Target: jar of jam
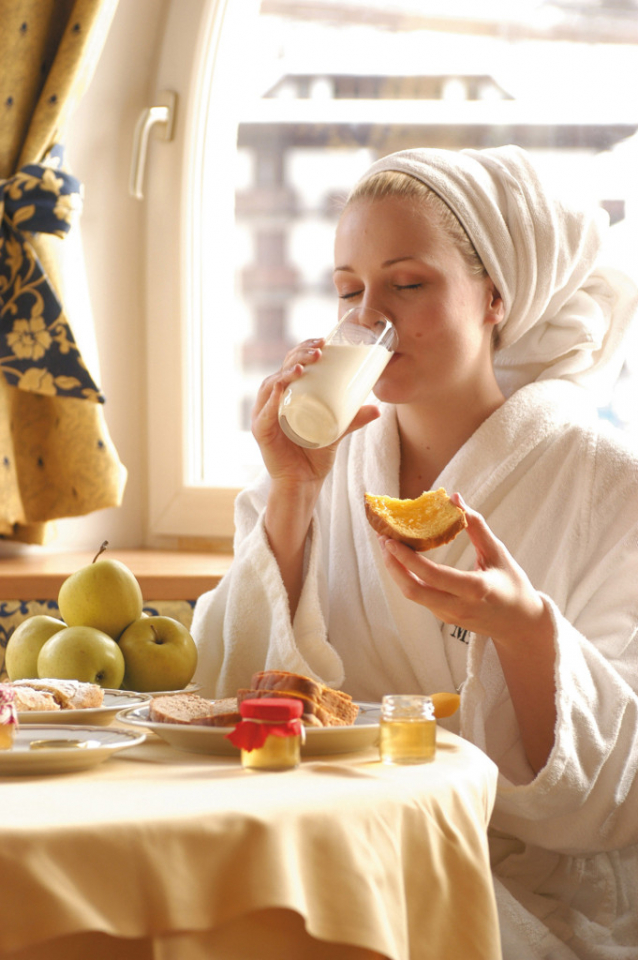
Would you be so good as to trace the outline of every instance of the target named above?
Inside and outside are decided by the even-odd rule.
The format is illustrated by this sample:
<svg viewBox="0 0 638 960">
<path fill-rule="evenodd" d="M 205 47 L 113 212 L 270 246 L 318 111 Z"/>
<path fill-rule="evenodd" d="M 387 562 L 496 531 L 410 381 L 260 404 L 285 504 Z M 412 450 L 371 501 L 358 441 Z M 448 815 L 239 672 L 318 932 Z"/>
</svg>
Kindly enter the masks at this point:
<svg viewBox="0 0 638 960">
<path fill-rule="evenodd" d="M 294 768 L 300 763 L 300 749 L 304 731 L 300 718 L 303 711 L 302 701 L 291 698 L 256 698 L 244 700 L 239 708 L 242 719 L 231 734 L 226 735 L 228 739 L 241 750 L 241 761 L 244 768 L 252 770 L 282 770 Z"/>
<path fill-rule="evenodd" d="M 429 762 L 434 758 L 436 749 L 436 723 L 433 704 L 430 696 L 420 695 L 386 695 L 382 699 L 380 726 L 380 756 L 383 763 L 408 764 Z"/>
<path fill-rule="evenodd" d="M 18 720 L 16 708 L 14 701 L 14 692 L 8 685 L 0 684 L 0 750 L 10 749 L 13 745 L 14 735 L 16 729 L 18 725 Z"/>
</svg>

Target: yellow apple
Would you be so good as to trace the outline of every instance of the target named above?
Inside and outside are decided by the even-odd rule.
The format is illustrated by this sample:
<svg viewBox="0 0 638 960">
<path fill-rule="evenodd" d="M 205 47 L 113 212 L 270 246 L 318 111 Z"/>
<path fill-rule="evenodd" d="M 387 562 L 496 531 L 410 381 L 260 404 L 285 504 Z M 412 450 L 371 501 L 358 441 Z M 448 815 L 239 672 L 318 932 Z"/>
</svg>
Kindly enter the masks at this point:
<svg viewBox="0 0 638 960">
<path fill-rule="evenodd" d="M 38 657 L 38 676 L 42 678 L 70 679 L 94 683 L 106 688 L 116 689 L 121 686 L 125 670 L 124 658 L 118 644 L 107 634 L 94 628 L 86 626 L 73 626 L 64 629 L 55 634 L 43 645 Z"/>
<path fill-rule="evenodd" d="M 191 680 L 197 666 L 197 647 L 187 628 L 178 621 L 166 616 L 140 617 L 126 629 L 119 640 L 119 647 L 124 656 L 126 667 L 123 686 L 127 689 L 143 692 L 183 689 Z"/>
<path fill-rule="evenodd" d="M 126 627 L 141 616 L 143 603 L 142 594 L 138 581 L 125 564 L 113 559 L 99 559 L 105 543 L 92 562 L 83 567 L 67 578 L 61 586 L 58 598 L 60 614 L 68 626 L 85 626 L 94 628 L 107 634 L 113 639 L 117 640 Z"/>
<path fill-rule="evenodd" d="M 5 666 L 10 681 L 38 678 L 37 665 L 38 655 L 45 642 L 54 634 L 64 629 L 67 625 L 61 620 L 45 615 L 35 615 L 25 619 L 15 629 L 8 640 L 5 657 Z"/>
</svg>

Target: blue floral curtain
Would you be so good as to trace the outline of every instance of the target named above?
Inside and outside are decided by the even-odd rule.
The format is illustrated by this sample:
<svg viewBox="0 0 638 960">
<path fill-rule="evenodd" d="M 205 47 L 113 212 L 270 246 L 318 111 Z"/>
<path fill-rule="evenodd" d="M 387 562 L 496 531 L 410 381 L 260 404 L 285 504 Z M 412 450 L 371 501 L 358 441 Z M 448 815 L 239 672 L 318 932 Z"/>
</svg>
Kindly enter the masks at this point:
<svg viewBox="0 0 638 960">
<path fill-rule="evenodd" d="M 105 399 L 83 360 L 64 311 L 64 295 L 57 267 L 57 248 L 81 211 L 83 187 L 64 166 L 63 145 L 65 128 L 90 79 L 119 0 L 0 0 L 0 537 L 43 543 L 50 533 L 49 521 L 64 517 L 77 516 L 121 503 L 126 474 L 108 433 L 102 404 Z"/>
</svg>

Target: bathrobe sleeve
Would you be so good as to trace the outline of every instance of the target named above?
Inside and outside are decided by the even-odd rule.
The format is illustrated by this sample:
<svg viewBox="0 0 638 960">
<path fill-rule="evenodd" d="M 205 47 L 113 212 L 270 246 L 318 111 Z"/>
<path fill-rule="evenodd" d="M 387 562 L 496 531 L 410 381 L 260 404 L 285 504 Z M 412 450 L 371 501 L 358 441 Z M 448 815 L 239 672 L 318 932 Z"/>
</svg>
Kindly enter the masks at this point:
<svg viewBox="0 0 638 960">
<path fill-rule="evenodd" d="M 337 688 L 344 680 L 343 664 L 337 652 L 327 643 L 324 608 L 327 603 L 324 575 L 321 562 L 321 533 L 316 516 L 313 521 L 306 548 L 304 585 L 293 625 L 291 621 L 288 597 L 264 528 L 264 516 L 269 479 L 265 475 L 258 483 L 238 495 L 235 508 L 235 553 L 231 569 L 216 588 L 200 597 L 196 603 L 191 630 L 198 648 L 198 665 L 194 680 L 201 684 L 203 696 L 218 697 L 235 696 L 238 689 L 248 687 L 253 673 L 265 669 L 282 669 L 310 676 Z"/>
<path fill-rule="evenodd" d="M 493 827 L 535 845 L 575 856 L 614 849 L 638 842 L 638 621 L 638 478 L 635 460 L 602 442 L 592 456 L 594 476 L 582 506 L 584 521 L 570 551 L 547 561 L 574 570 L 572 591 L 564 612 L 547 596 L 554 623 L 556 658 L 555 668 L 557 719 L 554 746 L 546 765 L 535 778 L 526 763 L 512 707 L 494 647 L 489 637 L 473 637 L 462 704 L 462 732 L 495 759 L 501 771 Z"/>
</svg>

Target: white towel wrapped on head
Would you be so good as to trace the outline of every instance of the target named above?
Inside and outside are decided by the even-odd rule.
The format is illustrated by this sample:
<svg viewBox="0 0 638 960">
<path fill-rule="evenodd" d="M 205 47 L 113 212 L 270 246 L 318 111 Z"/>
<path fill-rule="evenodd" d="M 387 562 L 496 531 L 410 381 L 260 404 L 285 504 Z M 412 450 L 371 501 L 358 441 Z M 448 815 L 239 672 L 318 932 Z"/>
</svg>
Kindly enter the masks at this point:
<svg viewBox="0 0 638 960">
<path fill-rule="evenodd" d="M 426 184 L 448 204 L 464 227 L 505 303 L 505 318 L 500 326 L 501 346 L 494 359 L 498 381 L 506 396 L 527 383 L 542 379 L 568 379 L 595 392 L 598 405 L 606 403 L 622 366 L 621 344 L 638 303 L 638 290 L 626 274 L 598 263 L 609 217 L 600 206 L 585 212 L 550 194 L 532 163 L 529 154 L 514 145 L 490 149 L 454 151 L 434 149 L 407 150 L 384 157 L 370 167 L 363 179 L 388 170 L 406 173 Z"/>
</svg>

